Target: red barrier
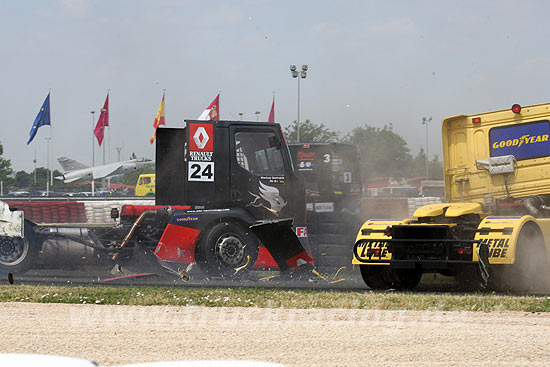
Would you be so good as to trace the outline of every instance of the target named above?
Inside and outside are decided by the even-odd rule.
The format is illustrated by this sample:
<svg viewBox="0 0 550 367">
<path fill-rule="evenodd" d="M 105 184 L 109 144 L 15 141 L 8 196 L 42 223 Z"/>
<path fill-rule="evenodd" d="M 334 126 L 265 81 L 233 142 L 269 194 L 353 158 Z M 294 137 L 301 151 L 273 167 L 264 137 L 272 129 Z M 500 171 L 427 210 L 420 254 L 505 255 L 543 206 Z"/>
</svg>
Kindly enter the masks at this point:
<svg viewBox="0 0 550 367">
<path fill-rule="evenodd" d="M 36 223 L 86 223 L 86 216 L 84 203 L 80 202 L 62 201 L 57 202 L 53 201 L 49 202 L 35 202 L 31 201 L 27 202 L 7 202 L 11 209 L 23 210 L 26 219 Z"/>
</svg>

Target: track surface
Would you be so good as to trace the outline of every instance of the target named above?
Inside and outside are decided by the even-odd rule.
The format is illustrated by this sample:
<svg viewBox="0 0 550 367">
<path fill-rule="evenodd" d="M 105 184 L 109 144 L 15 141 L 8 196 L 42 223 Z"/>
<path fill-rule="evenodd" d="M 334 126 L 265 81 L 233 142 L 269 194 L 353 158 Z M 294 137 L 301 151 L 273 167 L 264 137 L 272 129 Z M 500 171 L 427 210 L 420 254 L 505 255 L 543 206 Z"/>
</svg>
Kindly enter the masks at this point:
<svg viewBox="0 0 550 367">
<path fill-rule="evenodd" d="M 493 313 L 471 312 L 398 311 L 358 310 L 229 308 L 154 306 L 131 306 L 1 303 L 0 352 L 18 352 L 54 354 L 91 359 L 103 364 L 115 364 L 167 360 L 200 359 L 249 359 L 283 363 L 289 366 L 352 366 L 359 365 L 382 366 L 545 366 L 550 359 L 550 313 L 536 314 L 519 312 Z"/>
<path fill-rule="evenodd" d="M 232 280 L 211 279 L 197 271 L 191 272 L 191 278 L 188 282 L 172 278 L 163 278 L 156 276 L 148 276 L 104 282 L 104 280 L 118 276 L 125 275 L 116 272 L 112 272 L 110 268 L 99 266 L 88 266 L 80 270 L 70 270 L 50 269 L 32 270 L 20 276 L 15 276 L 16 284 L 67 285 L 90 286 L 165 286 L 188 287 L 254 287 L 292 289 L 316 289 L 323 290 L 356 291 L 369 290 L 361 278 L 358 268 L 354 269 L 350 266 L 342 269 L 337 275 L 334 270 L 325 272 L 321 271 L 327 280 L 321 279 L 312 273 L 307 279 L 290 279 L 280 280 L 277 276 L 279 272 L 261 271 L 252 271 Z M 430 274 L 425 275 L 421 283 L 415 290 L 421 292 L 427 291 L 450 292 L 460 292 L 461 290 L 458 284 L 451 278 Z M 7 276 L 0 276 L 0 284 L 7 284 Z M 261 278 L 275 276 L 274 278 L 261 280 Z"/>
<path fill-rule="evenodd" d="M 333 274 L 325 274 L 327 281 L 323 280 L 312 274 L 306 279 L 278 280 L 278 272 L 259 272 L 253 271 L 233 280 L 211 279 L 199 272 L 192 272 L 190 281 L 183 281 L 172 278 L 163 278 L 156 276 L 148 276 L 116 280 L 107 282 L 103 280 L 124 275 L 116 272 L 111 272 L 107 267 L 89 266 L 81 270 L 65 270 L 53 269 L 31 270 L 15 279 L 18 284 L 68 285 L 102 286 L 107 285 L 115 286 L 132 285 L 198 287 L 204 286 L 213 287 L 248 287 L 323 289 L 353 289 L 358 290 L 367 288 L 362 281 L 357 271 L 344 269 L 338 274 L 337 278 L 333 278 Z M 3 277 L 0 283 L 5 283 L 8 277 Z M 259 280 L 271 276 L 275 276 L 274 278 Z M 329 283 L 335 280 L 342 280 L 336 283 Z"/>
</svg>

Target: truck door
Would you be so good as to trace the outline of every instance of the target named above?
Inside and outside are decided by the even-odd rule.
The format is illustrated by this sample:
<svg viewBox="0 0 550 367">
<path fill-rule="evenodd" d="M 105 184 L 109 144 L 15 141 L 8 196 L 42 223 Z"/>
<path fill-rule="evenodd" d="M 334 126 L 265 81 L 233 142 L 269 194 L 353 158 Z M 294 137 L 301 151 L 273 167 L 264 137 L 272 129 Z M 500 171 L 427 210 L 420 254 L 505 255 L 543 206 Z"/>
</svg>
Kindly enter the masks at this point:
<svg viewBox="0 0 550 367">
<path fill-rule="evenodd" d="M 230 129 L 230 139 L 231 169 L 230 192 L 231 200 L 248 209 L 256 219 L 294 218 L 296 224 L 305 222 L 305 188 L 303 179 L 295 174 L 291 164 L 291 159 L 278 125 L 271 126 L 243 126 L 233 125 Z"/>
</svg>

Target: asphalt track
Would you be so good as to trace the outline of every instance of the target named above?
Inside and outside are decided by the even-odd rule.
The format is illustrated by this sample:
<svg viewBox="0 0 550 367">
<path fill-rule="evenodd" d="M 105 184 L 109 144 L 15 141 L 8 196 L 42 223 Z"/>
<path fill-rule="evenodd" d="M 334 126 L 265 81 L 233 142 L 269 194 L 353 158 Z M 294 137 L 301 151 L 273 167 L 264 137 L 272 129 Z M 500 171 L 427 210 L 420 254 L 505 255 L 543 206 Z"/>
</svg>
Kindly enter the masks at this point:
<svg viewBox="0 0 550 367">
<path fill-rule="evenodd" d="M 158 286 L 181 287 L 232 287 L 248 287 L 272 289 L 276 288 L 283 289 L 333 290 L 342 292 L 351 291 L 368 291 L 369 289 L 361 279 L 358 268 L 353 269 L 351 265 L 342 269 L 336 274 L 335 270 L 329 271 L 321 271 L 322 279 L 312 273 L 305 278 L 295 279 L 280 279 L 277 271 L 251 271 L 241 274 L 233 279 L 210 278 L 199 271 L 191 271 L 189 281 L 183 281 L 174 277 L 162 277 L 156 274 L 144 276 L 117 279 L 110 281 L 105 280 L 122 276 L 129 273 L 121 274 L 106 266 L 93 265 L 70 269 L 37 269 L 31 270 L 22 275 L 13 275 L 13 281 L 17 284 L 43 285 L 102 286 Z M 426 273 L 421 283 L 414 291 L 419 292 L 463 292 L 458 284 L 451 278 Z M 7 274 L 0 274 L 0 284 L 9 284 Z"/>
</svg>

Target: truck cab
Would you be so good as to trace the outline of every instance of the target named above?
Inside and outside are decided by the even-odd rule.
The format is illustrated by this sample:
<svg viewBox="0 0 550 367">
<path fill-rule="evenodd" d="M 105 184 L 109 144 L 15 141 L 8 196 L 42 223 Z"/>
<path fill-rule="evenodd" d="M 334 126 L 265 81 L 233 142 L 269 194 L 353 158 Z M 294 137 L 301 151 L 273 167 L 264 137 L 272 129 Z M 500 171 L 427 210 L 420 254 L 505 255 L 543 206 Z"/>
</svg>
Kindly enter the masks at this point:
<svg viewBox="0 0 550 367">
<path fill-rule="evenodd" d="M 159 128 L 157 132 L 156 159 L 156 205 L 187 205 L 191 210 L 175 211 L 154 252 L 165 260 L 191 262 L 197 262 L 208 267 L 214 266 L 218 271 L 230 269 L 248 264 L 253 268 L 278 266 L 282 271 L 312 260 L 304 248 L 308 248 L 305 226 L 305 185 L 303 176 L 293 169 L 291 157 L 279 124 L 256 122 L 232 121 L 204 121 L 186 120 L 186 128 Z M 259 240 L 248 228 L 256 223 L 270 221 L 283 221 L 291 218 L 302 243 L 294 243 L 280 233 L 272 232 Z M 286 240 L 288 244 L 281 244 Z"/>
</svg>

